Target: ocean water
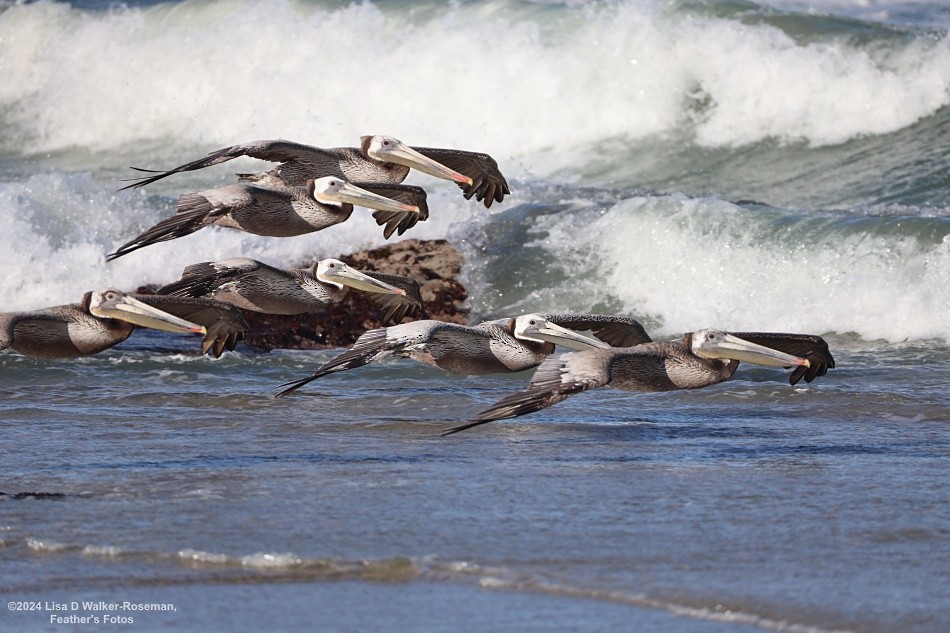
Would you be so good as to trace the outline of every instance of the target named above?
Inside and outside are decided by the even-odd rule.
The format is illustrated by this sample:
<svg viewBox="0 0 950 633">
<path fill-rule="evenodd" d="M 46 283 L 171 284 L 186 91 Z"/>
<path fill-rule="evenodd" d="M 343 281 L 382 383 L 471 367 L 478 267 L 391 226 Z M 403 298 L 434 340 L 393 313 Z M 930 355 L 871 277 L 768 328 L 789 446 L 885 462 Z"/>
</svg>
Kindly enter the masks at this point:
<svg viewBox="0 0 950 633">
<path fill-rule="evenodd" d="M 950 11 L 942 1 L 835 0 L 752 2 L 359 2 L 231 0 L 108 3 L 0 2 L 0 299 L 4 312 L 72 302 L 88 289 L 170 282 L 190 263 L 242 255 L 284 265 L 383 244 L 381 230 L 365 216 L 311 235 L 277 240 L 213 228 L 106 263 L 103 255 L 171 212 L 178 193 L 214 187 L 265 164 L 247 159 L 165 179 L 143 190 L 118 192 L 134 166 L 164 169 L 234 143 L 279 137 L 327 147 L 356 144 L 361 134 L 385 133 L 415 145 L 483 150 L 499 161 L 513 194 L 490 210 L 463 199 L 452 184 L 413 174 L 429 192 L 431 217 L 404 237 L 450 239 L 463 253 L 472 320 L 536 311 L 608 312 L 635 316 L 658 338 L 706 327 L 817 333 L 828 339 L 838 366 L 811 384 L 789 387 L 784 371 L 743 366 L 730 382 L 695 392 L 631 394 L 603 389 L 585 393 L 537 414 L 443 438 L 438 433 L 524 385 L 531 375 L 455 377 L 405 361 L 383 363 L 319 380 L 290 398 L 273 399 L 279 384 L 305 375 L 337 351 L 260 353 L 241 347 L 217 360 L 195 356 L 196 340 L 143 331 L 103 355 L 55 362 L 0 354 L 0 630 L 195 630 L 460 631 L 937 631 L 950 629 L 950 43 Z"/>
</svg>

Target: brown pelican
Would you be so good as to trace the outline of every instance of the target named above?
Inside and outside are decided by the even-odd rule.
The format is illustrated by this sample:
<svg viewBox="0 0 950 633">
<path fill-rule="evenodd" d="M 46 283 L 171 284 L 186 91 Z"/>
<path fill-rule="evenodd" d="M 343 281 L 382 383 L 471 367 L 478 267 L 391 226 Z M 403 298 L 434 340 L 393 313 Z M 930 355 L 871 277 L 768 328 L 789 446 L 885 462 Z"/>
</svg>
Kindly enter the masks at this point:
<svg viewBox="0 0 950 633">
<path fill-rule="evenodd" d="M 397 184 L 405 180 L 411 168 L 436 177 L 457 182 L 462 189 L 467 200 L 474 196 L 488 207 L 495 201 L 502 202 L 505 194 L 510 193 L 506 180 L 499 170 L 496 161 L 488 154 L 449 149 L 410 147 L 390 136 L 374 135 L 361 137 L 361 148 L 346 147 L 326 149 L 283 140 L 265 140 L 232 146 L 212 152 L 205 157 L 141 179 L 123 189 L 141 187 L 176 173 L 200 169 L 244 156 L 280 163 L 277 168 L 280 174 L 290 185 L 303 185 L 307 180 L 325 176 L 338 176 L 362 186 L 370 183 L 381 184 Z M 248 174 L 238 175 L 245 179 Z"/>
<path fill-rule="evenodd" d="M 573 349 L 605 348 L 616 343 L 631 345 L 649 338 L 638 321 L 622 317 L 587 314 L 527 314 L 521 316 L 484 322 L 475 326 L 467 326 L 434 320 L 424 320 L 368 331 L 361 335 L 352 348 L 323 365 L 311 376 L 289 383 L 276 396 L 281 397 L 326 374 L 360 367 L 388 357 L 407 358 L 454 373 L 473 375 L 520 371 L 535 367 L 559 345 Z M 592 330 L 599 340 L 580 334 L 584 330 Z"/>
<path fill-rule="evenodd" d="M 399 236 L 420 221 L 424 221 L 428 219 L 427 193 L 421 187 L 401 184 L 387 184 L 361 183 L 361 188 L 380 196 L 418 208 L 417 212 L 375 210 L 372 214 L 378 225 L 386 225 L 383 234 L 386 240 L 398 229 Z M 281 188 L 288 187 L 288 182 L 284 180 L 276 168 L 259 174 L 241 174 L 241 180 L 250 183 L 254 183 L 259 186 Z M 302 186 L 306 186 L 305 180 Z"/>
<path fill-rule="evenodd" d="M 240 257 L 196 264 L 185 267 L 180 280 L 158 289 L 157 294 L 194 297 L 207 296 L 243 309 L 270 314 L 294 315 L 312 311 L 341 301 L 350 288 L 366 293 L 367 298 L 384 312 L 383 323 L 398 323 L 408 314 L 412 314 L 423 307 L 418 281 L 407 277 L 377 273 L 363 273 L 336 259 L 326 259 L 316 262 L 311 270 L 276 268 L 250 258 Z"/>
<path fill-rule="evenodd" d="M 227 314 L 233 307 L 220 305 L 217 309 L 211 304 L 197 305 L 192 302 L 160 297 L 155 300 L 149 295 L 131 295 L 112 288 L 86 293 L 80 303 L 50 307 L 34 311 L 0 314 L 0 350 L 10 349 L 25 355 L 53 358 L 71 358 L 95 354 L 126 340 L 136 327 L 145 327 L 180 333 L 205 333 L 204 352 L 213 346 L 218 356 L 230 337 L 237 337 L 227 325 L 234 316 Z"/>
<path fill-rule="evenodd" d="M 728 333 L 713 328 L 685 334 L 681 340 L 642 343 L 631 347 L 588 350 L 550 357 L 541 364 L 525 391 L 506 397 L 478 414 L 475 420 L 446 430 L 443 436 L 496 420 L 521 416 L 553 405 L 576 393 L 603 386 L 634 392 L 652 392 L 701 388 L 722 382 L 732 377 L 740 361 L 767 366 L 796 367 L 788 381 L 794 386 L 803 376 L 807 383 L 836 365 L 826 343 L 821 337 L 811 335 L 770 333 Z"/>
<path fill-rule="evenodd" d="M 198 193 L 183 194 L 178 199 L 177 214 L 160 222 L 106 257 L 109 261 L 148 245 L 188 235 L 212 224 L 239 229 L 253 234 L 277 237 L 295 236 L 318 231 L 349 219 L 355 204 L 396 214 L 419 213 L 418 207 L 398 202 L 357 187 L 338 177 L 329 176 L 308 182 L 306 187 L 278 185 L 274 179 L 265 183 L 238 183 Z"/>
</svg>

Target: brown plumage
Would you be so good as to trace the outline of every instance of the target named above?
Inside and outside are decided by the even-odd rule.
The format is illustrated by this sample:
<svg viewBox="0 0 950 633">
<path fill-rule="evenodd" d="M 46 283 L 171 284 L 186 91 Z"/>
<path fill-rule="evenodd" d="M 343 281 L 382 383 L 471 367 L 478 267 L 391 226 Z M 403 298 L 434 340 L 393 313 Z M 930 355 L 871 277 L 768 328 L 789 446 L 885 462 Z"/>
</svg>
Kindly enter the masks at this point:
<svg viewBox="0 0 950 633">
<path fill-rule="evenodd" d="M 123 245 L 105 258 L 109 261 L 149 245 L 189 235 L 209 225 L 215 225 L 232 228 L 263 236 L 286 237 L 301 235 L 321 230 L 348 220 L 354 210 L 354 204 L 380 210 L 386 213 L 387 236 L 404 223 L 403 219 L 406 214 L 418 214 L 418 207 L 383 197 L 355 186 L 338 177 L 326 177 L 308 181 L 305 187 L 283 184 L 276 179 L 253 183 L 238 183 L 198 193 L 186 193 L 179 197 L 176 215 L 164 220 Z"/>
<path fill-rule="evenodd" d="M 276 396 L 283 396 L 322 376 L 363 366 L 389 357 L 407 358 L 453 373 L 472 375 L 523 371 L 537 366 L 560 345 L 576 349 L 609 346 L 610 342 L 648 339 L 641 325 L 633 319 L 599 315 L 549 314 L 528 314 L 467 326 L 434 320 L 422 320 L 391 327 L 371 330 L 361 335 L 353 347 L 320 367 L 310 376 L 287 384 Z M 592 339 L 578 332 L 592 329 L 597 339 Z"/>
<path fill-rule="evenodd" d="M 361 137 L 361 147 L 321 148 L 284 140 L 265 140 L 231 146 L 212 152 L 203 158 L 183 164 L 172 169 L 141 178 L 122 189 L 141 187 L 176 173 L 201 169 L 243 156 L 279 163 L 276 171 L 288 184 L 302 186 L 307 180 L 327 176 L 342 177 L 359 186 L 395 184 L 403 182 L 412 168 L 458 183 L 467 199 L 474 197 L 489 207 L 494 201 L 501 202 L 510 190 L 494 159 L 489 154 L 450 149 L 411 147 L 392 137 L 379 135 Z M 258 178 L 250 174 L 239 174 L 243 178 Z"/>
<path fill-rule="evenodd" d="M 679 340 L 644 343 L 630 347 L 587 350 L 550 357 L 542 363 L 524 391 L 504 398 L 478 414 L 473 421 L 447 429 L 443 434 L 447 435 L 496 420 L 521 416 L 549 407 L 577 393 L 604 386 L 631 392 L 652 392 L 701 388 L 722 382 L 732 377 L 741 361 L 772 366 L 796 366 L 788 381 L 793 385 L 803 378 L 809 382 L 834 367 L 834 360 L 825 341 L 821 337 L 810 335 L 770 333 L 727 333 L 716 330 L 704 330 L 688 334 Z"/>
<path fill-rule="evenodd" d="M 248 328 L 238 309 L 214 301 L 124 293 L 113 288 L 86 293 L 80 303 L 55 306 L 32 311 L 0 314 L 0 350 L 9 349 L 25 355 L 49 358 L 72 358 L 99 353 L 127 339 L 137 327 L 149 327 L 183 333 L 203 333 L 202 354 L 210 351 L 217 356 L 243 338 Z"/>
<path fill-rule="evenodd" d="M 353 269 L 340 260 L 326 259 L 316 262 L 311 270 L 277 268 L 250 258 L 238 257 L 191 265 L 185 268 L 180 279 L 159 289 L 157 294 L 196 297 L 206 296 L 244 309 L 268 314 L 295 315 L 313 311 L 341 301 L 351 288 L 360 292 L 384 314 L 380 322 L 397 324 L 405 317 L 424 309 L 418 281 L 407 277 L 377 273 L 365 273 Z"/>
</svg>

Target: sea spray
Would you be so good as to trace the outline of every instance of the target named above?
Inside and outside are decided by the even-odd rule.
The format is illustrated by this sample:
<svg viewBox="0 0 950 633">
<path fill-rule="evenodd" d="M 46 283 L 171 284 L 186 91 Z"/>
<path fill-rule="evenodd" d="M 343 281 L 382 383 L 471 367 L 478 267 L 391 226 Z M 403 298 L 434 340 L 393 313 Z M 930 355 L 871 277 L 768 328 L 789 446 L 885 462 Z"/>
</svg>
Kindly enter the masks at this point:
<svg viewBox="0 0 950 633">
<path fill-rule="evenodd" d="M 570 160 L 570 150 L 608 139 L 635 140 L 686 128 L 701 146 L 734 147 L 769 139 L 825 145 L 904 128 L 950 103 L 950 42 L 945 33 L 908 33 L 882 27 L 866 42 L 867 27 L 802 38 L 797 26 L 805 17 L 776 22 L 768 12 L 738 11 L 728 5 L 667 7 L 630 1 L 590 5 L 526 5 L 516 2 L 434 5 L 353 3 L 348 5 L 255 0 L 242 2 L 184 2 L 91 13 L 56 3 L 17 4 L 0 13 L 0 37 L 6 46 L 4 86 L 0 87 L 0 106 L 10 143 L 29 153 L 58 151 L 77 146 L 105 152 L 156 139 L 172 144 L 156 159 L 173 160 L 173 148 L 209 148 L 260 138 L 288 137 L 325 145 L 355 144 L 360 133 L 387 133 L 427 145 L 481 146 L 504 158 L 531 158 L 523 169 L 547 171 Z M 555 149 L 540 163 L 537 154 Z"/>
</svg>

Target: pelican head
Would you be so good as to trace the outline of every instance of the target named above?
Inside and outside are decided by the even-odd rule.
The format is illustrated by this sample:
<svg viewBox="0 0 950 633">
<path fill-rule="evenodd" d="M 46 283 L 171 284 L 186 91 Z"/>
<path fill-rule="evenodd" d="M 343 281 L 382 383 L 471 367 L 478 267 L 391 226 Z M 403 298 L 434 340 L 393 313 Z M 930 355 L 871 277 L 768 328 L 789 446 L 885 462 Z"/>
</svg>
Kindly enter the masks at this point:
<svg viewBox="0 0 950 633">
<path fill-rule="evenodd" d="M 606 348 L 610 347 L 607 343 L 587 336 L 575 331 L 555 324 L 535 314 L 527 314 L 514 318 L 514 336 L 518 339 L 539 342 L 548 342 L 575 350 L 585 350 L 593 348 Z"/>
<path fill-rule="evenodd" d="M 313 276 L 320 281 L 340 288 L 349 287 L 366 292 L 390 294 L 405 296 L 405 290 L 392 286 L 354 269 L 338 259 L 324 259 L 316 263 L 313 268 Z"/>
<path fill-rule="evenodd" d="M 399 164 L 426 173 L 435 177 L 469 185 L 473 183 L 471 178 L 435 161 L 406 145 L 394 137 L 381 135 L 374 135 L 361 137 L 364 154 L 372 159 L 382 162 Z"/>
<path fill-rule="evenodd" d="M 309 182 L 311 193 L 316 200 L 325 204 L 350 204 L 385 211 L 419 213 L 419 208 L 414 205 L 408 205 L 371 192 L 351 184 L 342 178 L 331 176 L 327 176 Z"/>
<path fill-rule="evenodd" d="M 173 315 L 157 309 L 134 298 L 121 291 L 113 289 L 104 289 L 89 293 L 88 306 L 89 311 L 93 316 L 120 320 L 144 327 L 178 333 L 206 333 L 205 327 L 185 320 Z"/>
<path fill-rule="evenodd" d="M 727 359 L 767 366 L 785 367 L 794 366 L 809 366 L 810 362 L 806 359 L 794 356 L 763 346 L 749 342 L 725 332 L 713 329 L 706 329 L 692 333 L 690 346 L 693 353 L 700 357 L 710 359 Z"/>
</svg>

